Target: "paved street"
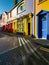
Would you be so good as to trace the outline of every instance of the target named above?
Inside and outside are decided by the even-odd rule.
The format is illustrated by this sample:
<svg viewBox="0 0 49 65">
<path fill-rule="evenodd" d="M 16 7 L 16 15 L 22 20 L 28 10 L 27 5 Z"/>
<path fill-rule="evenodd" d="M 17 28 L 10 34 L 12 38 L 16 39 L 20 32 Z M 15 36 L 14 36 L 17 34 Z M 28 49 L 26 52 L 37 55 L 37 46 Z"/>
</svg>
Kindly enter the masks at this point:
<svg viewBox="0 0 49 65">
<path fill-rule="evenodd" d="M 31 39 L 23 36 L 11 36 L 7 34 L 0 33 L 1 37 L 0 38 L 0 65 L 49 65 L 49 52 L 43 51 L 42 48 L 44 48 L 40 45 L 38 45 L 32 42 L 34 41 L 30 40 Z M 48 51 L 49 51 L 49 50 L 48 49 Z"/>
</svg>

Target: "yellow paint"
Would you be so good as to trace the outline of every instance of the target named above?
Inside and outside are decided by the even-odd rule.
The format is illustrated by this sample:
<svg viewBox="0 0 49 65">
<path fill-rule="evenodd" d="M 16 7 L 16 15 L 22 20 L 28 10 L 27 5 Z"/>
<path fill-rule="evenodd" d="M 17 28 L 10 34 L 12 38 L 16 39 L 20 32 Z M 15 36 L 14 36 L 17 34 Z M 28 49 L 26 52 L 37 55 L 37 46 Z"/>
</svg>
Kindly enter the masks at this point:
<svg viewBox="0 0 49 65">
<path fill-rule="evenodd" d="M 29 14 L 30 22 L 30 35 L 32 35 L 32 16 L 33 15 Z"/>
<path fill-rule="evenodd" d="M 25 18 L 23 19 L 24 23 L 24 29 L 25 35 L 28 35 L 28 23 L 27 18 Z"/>
<path fill-rule="evenodd" d="M 37 34 L 37 23 L 36 23 L 36 18 L 35 18 L 35 21 L 34 21 L 34 36 L 36 37 Z M 35 16 L 36 17 L 36 16 Z"/>
<path fill-rule="evenodd" d="M 13 20 L 13 33 L 16 33 L 17 31 L 17 20 Z"/>
<path fill-rule="evenodd" d="M 35 38 L 37 35 L 37 26 L 36 19 L 36 15 L 42 10 L 46 10 L 49 11 L 49 0 L 44 0 L 43 2 L 39 3 L 39 0 L 36 0 L 35 8 L 36 6 L 35 10 L 36 8 L 35 13 L 36 14 L 35 17 L 35 22 L 34 20 L 35 24 L 34 22 L 35 26 L 34 24 L 35 28 L 34 26 L 35 33 L 34 31 Z"/>
<path fill-rule="evenodd" d="M 40 1 L 36 0 L 36 15 L 39 11 L 44 10 L 48 10 L 49 12 L 49 0 L 45 0 L 45 1 L 40 3 L 38 2 Z"/>
</svg>

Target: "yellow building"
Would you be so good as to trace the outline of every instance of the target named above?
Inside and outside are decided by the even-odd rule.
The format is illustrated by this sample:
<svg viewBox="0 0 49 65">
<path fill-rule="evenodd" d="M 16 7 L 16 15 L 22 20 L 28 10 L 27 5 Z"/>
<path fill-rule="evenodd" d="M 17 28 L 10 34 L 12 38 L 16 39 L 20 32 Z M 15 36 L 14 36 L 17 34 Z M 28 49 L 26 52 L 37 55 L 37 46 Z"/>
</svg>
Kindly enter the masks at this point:
<svg viewBox="0 0 49 65">
<path fill-rule="evenodd" d="M 19 33 L 27 35 L 32 35 L 32 14 L 27 14 L 29 15 L 26 15 L 22 17 L 16 19 L 12 21 L 13 23 L 13 33 Z"/>
<path fill-rule="evenodd" d="M 12 26 L 13 30 L 13 33 L 16 33 L 17 31 L 17 20 L 16 19 L 11 22 L 13 22 Z"/>
<path fill-rule="evenodd" d="M 21 0 L 17 3 L 14 8 L 12 9 L 12 15 L 14 19 L 13 20 L 12 22 L 13 22 L 13 33 L 21 33 L 21 34 L 25 34 L 25 35 L 33 35 L 33 33 L 34 31 L 33 31 L 34 29 L 32 28 L 34 24 L 32 24 L 34 21 L 33 21 L 33 0 L 29 0 L 29 1 L 28 0 Z M 31 4 L 31 5 L 30 5 Z M 33 31 L 33 32 L 32 31 Z"/>
<path fill-rule="evenodd" d="M 36 0 L 35 3 L 35 16 L 34 27 L 35 31 L 34 29 L 34 34 L 37 38 L 37 19 L 36 15 L 42 10 L 49 11 L 49 0 Z"/>
</svg>

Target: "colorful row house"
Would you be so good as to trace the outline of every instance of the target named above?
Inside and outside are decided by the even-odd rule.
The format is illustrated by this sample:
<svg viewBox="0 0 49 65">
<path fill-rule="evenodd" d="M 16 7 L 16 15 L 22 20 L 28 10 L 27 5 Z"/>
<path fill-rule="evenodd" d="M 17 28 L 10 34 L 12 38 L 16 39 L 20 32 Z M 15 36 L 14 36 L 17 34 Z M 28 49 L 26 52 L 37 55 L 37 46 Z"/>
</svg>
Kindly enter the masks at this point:
<svg viewBox="0 0 49 65">
<path fill-rule="evenodd" d="M 34 25 L 35 23 L 34 27 L 35 26 L 34 28 L 35 32 L 34 33 L 37 39 L 38 38 L 43 38 L 41 39 L 45 38 L 43 39 L 49 39 L 49 0 L 36 0 L 35 3 L 35 18 Z"/>
<path fill-rule="evenodd" d="M 7 12 L 3 12 L 2 17 L 2 24 L 1 22 L 2 27 L 2 31 L 5 31 L 7 23 Z"/>
<path fill-rule="evenodd" d="M 33 17 L 34 11 L 34 7 L 33 2 L 35 1 L 31 0 L 20 0 L 13 9 L 10 10 L 8 14 L 12 13 L 11 14 L 12 18 L 8 19 L 9 24 L 11 20 L 12 24 L 13 33 L 21 34 L 28 35 L 34 35 L 34 20 L 33 22 L 34 18 L 34 15 Z"/>
<path fill-rule="evenodd" d="M 42 38 L 49 39 L 49 28 L 48 30 L 49 26 L 48 23 L 49 25 L 49 20 L 48 22 L 49 18 L 48 19 L 49 15 L 49 0 L 15 0 L 15 6 L 7 13 L 8 12 L 4 12 L 3 17 L 2 17 L 4 25 L 5 25 L 5 21 L 7 24 L 6 26 L 7 27 L 3 26 L 4 27 L 8 30 L 8 32 L 12 32 L 18 34 L 31 35 L 32 36 L 33 35 L 37 38 Z M 6 17 L 5 15 L 6 13 Z M 6 21 L 5 20 L 6 18 Z"/>
</svg>

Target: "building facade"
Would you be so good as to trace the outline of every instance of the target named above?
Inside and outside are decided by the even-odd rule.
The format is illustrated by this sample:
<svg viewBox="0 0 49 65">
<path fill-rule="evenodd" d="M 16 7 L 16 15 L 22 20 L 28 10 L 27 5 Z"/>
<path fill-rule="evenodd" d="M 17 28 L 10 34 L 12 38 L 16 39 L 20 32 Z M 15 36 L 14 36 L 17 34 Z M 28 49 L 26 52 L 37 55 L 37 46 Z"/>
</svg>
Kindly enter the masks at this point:
<svg viewBox="0 0 49 65">
<path fill-rule="evenodd" d="M 7 12 L 3 12 L 2 17 L 2 26 L 7 24 Z"/>
<path fill-rule="evenodd" d="M 43 38 L 47 39 L 49 37 L 49 33 L 47 33 L 48 27 L 47 23 L 48 24 L 49 24 L 48 19 L 49 21 L 48 17 L 49 5 L 49 0 L 36 0 L 36 4 L 35 5 L 36 8 L 35 11 L 36 9 L 35 14 L 36 15 L 38 16 L 35 16 L 35 36 L 38 38 Z M 40 30 L 39 31 L 39 29 L 40 29 Z"/>
<path fill-rule="evenodd" d="M 14 26 L 13 27 L 18 30 L 14 30 L 18 32 L 17 33 L 28 35 L 34 35 L 34 15 L 33 17 L 34 11 L 34 0 L 20 0 L 22 1 L 18 2 L 16 6 L 13 10 L 12 16 L 14 14 L 13 18 L 14 16 L 15 20 L 13 20 L 13 22 L 17 22 L 16 24 L 14 23 Z M 14 11 L 15 11 L 16 12 L 14 12 Z M 16 27 L 15 28 L 15 26 L 16 26 Z"/>
</svg>

